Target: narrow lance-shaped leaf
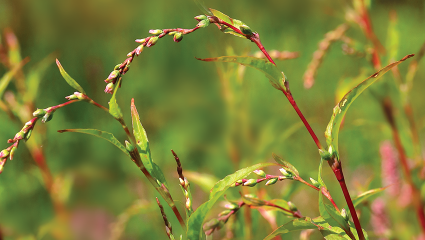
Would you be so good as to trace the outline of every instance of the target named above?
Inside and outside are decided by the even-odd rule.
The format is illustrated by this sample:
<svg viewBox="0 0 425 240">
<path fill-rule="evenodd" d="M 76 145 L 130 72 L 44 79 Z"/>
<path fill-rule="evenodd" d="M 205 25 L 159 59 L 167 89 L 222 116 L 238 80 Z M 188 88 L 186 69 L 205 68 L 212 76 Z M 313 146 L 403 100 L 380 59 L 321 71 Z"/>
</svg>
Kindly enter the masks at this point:
<svg viewBox="0 0 425 240">
<path fill-rule="evenodd" d="M 282 167 L 286 170 L 288 170 L 298 176 L 299 176 L 299 172 L 298 171 L 293 165 L 288 162 L 284 160 L 279 156 L 273 153 L 272 155 L 275 160 L 278 164 L 282 165 Z"/>
<path fill-rule="evenodd" d="M 159 167 L 153 162 L 148 139 L 146 132 L 141 123 L 139 115 L 136 107 L 134 103 L 134 99 L 132 99 L 131 104 L 131 111 L 132 119 L 133 133 L 137 142 L 136 143 L 139 149 L 141 159 L 144 166 L 153 177 L 158 181 L 168 187 L 168 185 L 166 181 L 163 173 Z"/>
<path fill-rule="evenodd" d="M 299 231 L 309 229 L 318 229 L 318 228 L 312 219 L 308 217 L 307 217 L 299 219 L 295 219 L 281 226 L 276 229 L 263 240 L 269 240 L 273 239 L 277 236 L 287 233 L 295 231 Z"/>
<path fill-rule="evenodd" d="M 114 136 L 112 133 L 107 132 L 95 129 L 66 129 L 64 130 L 59 130 L 57 131 L 61 133 L 66 132 L 74 132 L 87 134 L 91 135 L 104 139 L 108 141 L 114 145 L 128 156 L 130 156 L 124 145 L 119 142 Z"/>
<path fill-rule="evenodd" d="M 384 188 L 378 188 L 369 190 L 363 193 L 352 199 L 352 200 L 354 207 L 358 206 L 361 203 L 371 197 L 378 193 L 379 193 L 386 189 L 386 187 Z"/>
<path fill-rule="evenodd" d="M 221 57 L 211 58 L 207 58 L 203 59 L 197 58 L 196 59 L 209 62 L 231 62 L 238 63 L 242 65 L 251 67 L 256 69 L 264 73 L 269 80 L 272 86 L 277 89 L 282 91 L 283 90 L 288 91 L 285 85 L 286 77 L 283 72 L 279 71 L 277 67 L 266 59 L 262 59 L 253 57 L 227 56 L 223 56 Z"/>
<path fill-rule="evenodd" d="M 112 96 L 109 103 L 109 113 L 116 119 L 122 119 L 123 117 L 123 115 L 119 106 L 116 100 L 116 97 L 117 91 L 119 87 L 116 87 Z M 116 84 L 116 86 L 119 86 L 121 82 L 121 80 L 120 78 Z"/>
<path fill-rule="evenodd" d="M 406 56 L 399 61 L 390 64 L 372 75 L 346 94 L 336 106 L 334 107 L 332 116 L 325 133 L 326 140 L 331 154 L 335 154 L 339 162 L 338 151 L 338 136 L 340 127 L 342 120 L 346 113 L 349 107 L 356 98 L 367 88 L 381 77 L 392 68 L 396 66 L 407 59 L 413 56 L 413 54 Z"/>
<path fill-rule="evenodd" d="M 83 88 L 67 73 L 62 66 L 58 59 L 56 59 L 56 63 L 59 69 L 61 74 L 68 84 L 79 92 L 82 93 L 86 95 L 86 94 Z"/>
<path fill-rule="evenodd" d="M 217 10 L 209 8 L 210 11 L 214 16 L 220 19 L 238 29 L 240 29 L 240 26 L 245 25 L 243 26 L 247 26 L 246 24 L 239 20 L 230 18 L 230 17 L 223 13 Z M 230 27 L 221 25 L 220 27 L 219 25 L 220 30 L 224 32 L 224 33 L 228 33 L 239 37 L 245 38 L 245 35 L 239 34 L 241 33 L 236 32 L 231 28 Z"/>
<path fill-rule="evenodd" d="M 327 188 L 322 178 L 322 172 L 323 164 L 324 160 L 322 158 L 320 161 L 318 173 L 318 181 L 323 187 Z"/>
<path fill-rule="evenodd" d="M 29 58 L 26 58 L 23 60 L 18 64 L 14 66 L 11 70 L 4 74 L 2 78 L 0 80 L 0 98 L 2 98 L 3 94 L 13 77 L 29 60 Z"/>
<path fill-rule="evenodd" d="M 354 240 L 356 239 L 351 231 L 350 227 L 348 223 L 336 209 L 331 205 L 325 203 L 324 201 L 322 192 L 320 190 L 319 195 L 319 210 L 320 214 L 324 219 L 331 227 L 338 227 L 344 230 L 347 235 L 351 237 L 350 238 Z"/>
<path fill-rule="evenodd" d="M 216 202 L 224 193 L 228 188 L 238 180 L 244 178 L 248 175 L 254 170 L 273 165 L 278 165 L 273 163 L 261 163 L 239 170 L 232 174 L 227 176 L 223 179 L 216 183 L 210 194 L 209 200 L 201 205 L 189 218 L 187 224 L 187 238 L 190 240 L 196 240 L 201 239 L 202 233 L 202 225 L 204 221 L 206 216 L 210 210 Z"/>
<path fill-rule="evenodd" d="M 352 240 L 345 232 L 342 228 L 335 226 L 331 226 L 323 217 L 319 216 L 311 220 L 318 226 L 319 230 L 323 237 L 327 240 Z M 351 227 L 350 226 L 351 231 L 356 233 L 356 232 L 355 228 Z"/>
</svg>

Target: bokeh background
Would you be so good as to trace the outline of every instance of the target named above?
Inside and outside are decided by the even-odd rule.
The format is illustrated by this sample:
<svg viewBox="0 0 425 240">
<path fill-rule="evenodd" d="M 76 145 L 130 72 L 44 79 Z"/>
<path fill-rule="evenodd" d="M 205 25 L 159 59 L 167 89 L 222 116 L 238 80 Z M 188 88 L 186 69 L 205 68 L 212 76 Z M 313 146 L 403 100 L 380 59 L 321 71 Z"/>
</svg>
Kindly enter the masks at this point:
<svg viewBox="0 0 425 240">
<path fill-rule="evenodd" d="M 163 170 L 171 187 L 171 193 L 183 210 L 184 198 L 180 190 L 171 149 L 176 151 L 192 184 L 193 204 L 195 208 L 208 199 L 208 190 L 214 182 L 239 169 L 256 163 L 272 161 L 272 151 L 295 165 L 305 179 L 317 177 L 319 158 L 315 145 L 283 94 L 271 87 L 264 75 L 252 69 L 245 69 L 232 64 L 219 64 L 202 62 L 194 59 L 227 55 L 252 55 L 258 50 L 247 40 L 221 33 L 214 25 L 188 35 L 179 43 L 173 42 L 171 37 L 166 37 L 137 57 L 124 77 L 118 97 L 126 122 L 130 123 L 130 100 L 134 98 L 143 124 L 147 131 L 154 160 Z M 124 154 L 107 142 L 95 137 L 73 133 L 57 133 L 59 129 L 80 128 L 95 128 L 113 133 L 122 143 L 126 137 L 120 125 L 104 112 L 86 103 L 77 103 L 58 110 L 51 121 L 44 125 L 39 122 L 28 144 L 41 149 L 54 180 L 53 190 L 56 200 L 47 191 L 42 175 L 26 145 L 21 144 L 13 161 L 8 161 L 0 178 L 0 228 L 4 239 L 165 239 L 164 227 L 155 199 L 156 193 L 141 172 Z M 30 62 L 24 66 L 20 77 L 27 82 L 28 105 L 22 105 L 18 99 L 26 99 L 12 81 L 1 100 L 16 112 L 10 114 L 0 110 L 0 149 L 8 147 L 6 141 L 22 128 L 18 113 L 56 105 L 66 101 L 64 97 L 75 92 L 62 78 L 53 60 L 58 58 L 67 72 L 78 81 L 92 99 L 107 107 L 110 95 L 103 93 L 105 86 L 104 80 L 117 64 L 125 60 L 126 54 L 138 46 L 133 40 L 149 36 L 148 29 L 165 28 L 193 28 L 197 22 L 192 17 L 203 13 L 193 1 L 75 0 L 0 0 L 0 28 L 3 48 L 10 51 L 6 37 L 16 34 L 21 58 L 30 57 Z M 369 56 L 348 56 L 341 50 L 342 42 L 337 42 L 331 46 L 317 74 L 314 86 L 308 90 L 303 87 L 303 75 L 319 43 L 325 34 L 344 22 L 346 9 L 351 6 L 350 1 L 305 0 L 291 1 L 219 0 L 205 4 L 244 22 L 259 33 L 267 50 L 299 52 L 299 58 L 276 62 L 288 78 L 294 98 L 324 145 L 324 132 L 336 102 L 336 93 L 343 82 L 356 78 L 362 72 L 365 77 L 374 73 Z M 384 81 L 365 93 L 351 106 L 340 134 L 340 151 L 350 191 L 354 197 L 367 189 L 383 186 L 380 148 L 385 141 L 391 141 L 391 130 L 384 117 L 379 100 L 381 95 L 396 90 L 394 79 L 389 72 Z M 377 36 L 386 47 L 391 12 L 396 12 L 399 42 L 395 59 L 418 52 L 425 39 L 425 5 L 423 0 L 383 0 L 370 2 L 370 16 Z M 230 190 L 227 197 L 237 199 L 239 191 L 254 193 L 264 189 L 266 198 L 284 198 L 295 203 L 305 216 L 318 216 L 317 192 L 294 182 L 281 182 L 272 186 Z M 380 197 L 386 204 L 390 223 L 390 235 L 398 239 L 412 239 L 420 234 L 413 209 L 393 200 L 385 192 Z M 410 94 L 420 140 L 424 138 L 424 90 L 425 64 L 421 61 Z M 252 211 L 251 232 L 244 228 L 245 213 L 239 213 L 234 234 L 236 239 L 262 239 L 273 230 L 256 211 Z M 324 178 L 337 204 L 344 206 L 343 197 L 330 169 L 324 167 Z M 378 239 L 370 220 L 372 215 L 369 201 L 361 210 L 365 229 L 370 231 L 371 239 Z M 370 47 L 362 31 L 352 23 L 346 35 Z M 413 158 L 414 150 L 407 134 L 404 141 L 408 156 Z M 182 231 L 168 208 L 167 213 L 177 233 Z M 396 113 L 402 125 L 407 122 L 400 108 Z M 401 74 L 406 75 L 408 63 L 399 66 Z M 210 219 L 224 208 L 218 203 Z M 213 237 L 220 240 L 226 234 L 224 229 Z M 0 68 L 1 77 L 10 67 L 3 64 Z M 278 216 L 278 223 L 283 224 L 288 218 Z M 62 209 L 55 208 L 54 201 L 62 202 Z M 388 54 L 382 57 L 383 64 L 389 63 Z M 278 174 L 277 169 L 269 168 L 265 172 Z M 58 217 L 57 211 L 65 212 L 66 218 Z M 298 233 L 284 239 L 298 239 Z M 320 239 L 320 235 L 313 234 L 311 239 Z"/>
</svg>

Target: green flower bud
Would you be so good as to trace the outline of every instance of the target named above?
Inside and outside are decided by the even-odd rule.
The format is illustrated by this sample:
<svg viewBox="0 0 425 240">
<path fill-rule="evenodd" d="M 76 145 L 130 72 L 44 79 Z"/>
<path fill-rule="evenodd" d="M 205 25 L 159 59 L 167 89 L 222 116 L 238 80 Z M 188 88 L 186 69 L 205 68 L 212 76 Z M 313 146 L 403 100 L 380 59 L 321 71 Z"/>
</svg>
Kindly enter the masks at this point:
<svg viewBox="0 0 425 240">
<path fill-rule="evenodd" d="M 221 216 L 225 216 L 229 214 L 232 210 L 226 210 L 222 211 L 219 215 L 221 218 Z"/>
<path fill-rule="evenodd" d="M 148 42 L 146 46 L 149 47 L 154 46 L 157 42 L 159 38 L 157 37 L 151 37 Z"/>
<path fill-rule="evenodd" d="M 146 42 L 146 39 L 136 39 L 135 42 L 142 43 L 142 44 Z"/>
<path fill-rule="evenodd" d="M 236 183 L 242 184 L 243 182 L 243 180 L 237 180 Z"/>
<path fill-rule="evenodd" d="M 249 26 L 245 25 L 242 25 L 239 27 L 243 34 L 250 36 L 252 35 L 252 31 Z"/>
<path fill-rule="evenodd" d="M 245 186 L 247 186 L 252 187 L 256 185 L 257 184 L 257 180 L 255 179 L 250 179 L 243 184 Z"/>
<path fill-rule="evenodd" d="M 199 15 L 195 17 L 194 18 L 199 21 L 208 19 L 209 18 L 205 15 Z"/>
<path fill-rule="evenodd" d="M 279 170 L 282 174 L 284 176 L 288 178 L 292 178 L 293 176 L 292 172 L 289 171 L 283 168 L 279 169 Z"/>
<path fill-rule="evenodd" d="M 149 33 L 153 35 L 159 35 L 163 33 L 164 32 L 160 29 L 154 29 L 156 30 L 151 29 L 150 31 L 149 29 Z"/>
<path fill-rule="evenodd" d="M 298 211 L 297 207 L 291 202 L 289 200 L 287 203 L 289 207 L 290 210 L 294 212 Z"/>
<path fill-rule="evenodd" d="M 176 42 L 180 42 L 182 39 L 183 38 L 183 34 L 180 32 L 176 32 L 174 35 L 173 41 L 174 40 Z"/>
<path fill-rule="evenodd" d="M 133 152 L 135 148 L 131 143 L 126 140 L 125 141 L 126 150 L 129 152 Z"/>
<path fill-rule="evenodd" d="M 25 134 L 25 138 L 24 138 L 26 142 L 29 138 L 30 138 L 32 133 L 33 129 L 29 129 L 27 133 Z"/>
<path fill-rule="evenodd" d="M 259 176 L 265 178 L 266 177 L 266 173 L 262 170 L 254 170 L 253 172 Z"/>
<path fill-rule="evenodd" d="M 7 159 L 5 157 L 4 159 L 0 159 L 0 173 L 2 173 L 5 163 Z"/>
<path fill-rule="evenodd" d="M 322 149 L 319 149 L 319 153 L 322 159 L 328 161 L 331 159 L 331 154 L 329 152 Z"/>
<path fill-rule="evenodd" d="M 118 70 L 113 70 L 108 77 L 107 80 L 111 80 L 108 82 L 111 82 L 112 80 L 117 79 L 120 75 L 120 71 Z"/>
<path fill-rule="evenodd" d="M 217 219 L 213 219 L 209 221 L 203 225 L 203 230 L 205 231 L 216 228 L 219 224 L 220 221 Z"/>
<path fill-rule="evenodd" d="M 117 64 L 114 68 L 114 70 L 119 70 L 121 65 L 122 64 Z"/>
<path fill-rule="evenodd" d="M 136 49 L 136 55 L 140 55 L 140 53 L 142 53 L 144 46 L 145 45 L 139 45 Z"/>
<path fill-rule="evenodd" d="M 45 123 L 49 121 L 53 118 L 53 112 L 49 112 L 45 114 L 42 119 L 42 122 Z"/>
<path fill-rule="evenodd" d="M 201 20 L 197 25 L 197 27 L 200 27 L 204 28 L 209 26 L 210 22 L 208 19 L 204 19 L 206 20 Z"/>
<path fill-rule="evenodd" d="M 9 156 L 10 152 L 6 149 L 5 149 L 1 151 L 0 154 L 0 159 L 3 158 L 5 158 Z"/>
<path fill-rule="evenodd" d="M 321 184 L 319 182 L 312 178 L 310 178 L 310 180 L 315 187 L 320 188 L 321 186 Z"/>
<path fill-rule="evenodd" d="M 10 151 L 9 159 L 10 158 L 12 160 L 17 149 L 16 145 L 15 147 L 14 145 Z"/>
<path fill-rule="evenodd" d="M 341 215 L 345 220 L 346 221 L 348 222 L 349 220 L 349 215 L 345 208 L 344 207 L 341 211 Z"/>
<path fill-rule="evenodd" d="M 33 112 L 33 116 L 39 118 L 45 115 L 46 113 L 47 112 L 43 109 L 37 109 L 37 110 Z"/>
<path fill-rule="evenodd" d="M 26 138 L 25 137 L 25 131 L 24 133 L 22 129 L 20 132 L 16 133 L 14 139 L 19 140 Z"/>
<path fill-rule="evenodd" d="M 226 205 L 225 203 L 225 208 L 229 209 L 230 210 L 240 209 L 239 208 L 239 206 L 237 204 L 233 203 L 227 203 Z"/>
<path fill-rule="evenodd" d="M 272 185 L 276 183 L 278 180 L 278 178 L 273 178 L 269 180 L 268 180 L 265 185 L 268 185 L 266 186 L 271 185 Z"/>
</svg>

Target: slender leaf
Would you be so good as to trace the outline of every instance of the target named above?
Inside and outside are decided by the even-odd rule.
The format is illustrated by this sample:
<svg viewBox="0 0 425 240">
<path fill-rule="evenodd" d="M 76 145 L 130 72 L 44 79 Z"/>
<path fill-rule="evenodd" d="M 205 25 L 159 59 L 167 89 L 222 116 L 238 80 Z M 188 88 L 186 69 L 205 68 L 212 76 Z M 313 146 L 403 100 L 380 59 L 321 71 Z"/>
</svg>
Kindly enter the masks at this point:
<svg viewBox="0 0 425 240">
<path fill-rule="evenodd" d="M 37 96 L 40 85 L 40 83 L 44 76 L 48 68 L 52 63 L 55 58 L 54 59 L 54 54 L 50 54 L 42 60 L 35 65 L 37 66 L 32 67 L 32 68 L 28 74 L 27 81 L 27 87 L 28 91 L 26 93 L 23 97 L 24 101 L 27 102 L 33 102 L 36 97 Z"/>
<path fill-rule="evenodd" d="M 242 64 L 242 65 L 252 67 L 264 73 L 269 80 L 273 87 L 279 90 L 287 90 L 285 85 L 286 77 L 283 72 L 279 71 L 278 68 L 267 60 L 253 57 L 228 56 L 224 56 L 220 57 L 212 58 L 207 58 L 203 59 L 197 58 L 196 59 L 209 62 L 232 62 Z"/>
<path fill-rule="evenodd" d="M 119 142 L 114 136 L 112 133 L 107 132 L 95 129 L 67 129 L 63 130 L 59 130 L 57 131 L 61 133 L 66 132 L 74 132 L 87 134 L 91 135 L 104 139 L 108 141 L 114 145 L 118 148 L 128 156 L 130 156 L 124 145 Z"/>
<path fill-rule="evenodd" d="M 243 25 L 247 26 L 246 24 L 239 20 L 230 18 L 230 17 L 223 13 L 217 10 L 213 9 L 210 8 L 209 10 L 211 11 L 214 16 L 224 21 L 229 24 L 238 29 L 240 29 L 240 26 Z M 227 26 L 220 25 L 220 30 L 224 32 L 224 33 L 228 33 L 239 37 L 246 38 L 245 35 L 243 35 L 234 31 L 233 29 Z"/>
<path fill-rule="evenodd" d="M 325 132 L 325 136 L 329 147 L 332 151 L 337 157 L 339 162 L 338 151 L 338 136 L 340 127 L 342 120 L 346 113 L 349 107 L 356 98 L 367 88 L 381 77 L 392 68 L 396 66 L 407 59 L 413 56 L 413 54 L 406 56 L 399 61 L 390 64 L 380 70 L 372 75 L 347 93 L 333 109 L 333 114 Z"/>
<path fill-rule="evenodd" d="M 325 203 L 323 199 L 323 195 L 321 191 L 319 193 L 319 210 L 320 214 L 324 219 L 331 227 L 338 227 L 344 230 L 347 235 L 351 236 L 351 239 L 355 240 L 355 238 L 352 232 L 348 223 L 335 208 L 331 205 Z"/>
<path fill-rule="evenodd" d="M 323 217 L 320 216 L 313 219 L 314 223 L 318 226 L 321 233 L 324 238 L 328 240 L 352 240 L 345 232 L 342 228 L 334 226 L 329 225 L 329 223 L 324 220 Z M 355 228 L 354 227 L 350 227 L 352 233 L 353 232 L 357 237 L 357 232 Z M 366 240 L 368 240 L 367 232 L 363 231 Z"/>
<path fill-rule="evenodd" d="M 18 64 L 14 66 L 11 70 L 4 74 L 2 78 L 0 80 L 0 98 L 2 98 L 3 94 L 13 77 L 29 60 L 29 58 L 26 58 L 23 60 Z"/>
<path fill-rule="evenodd" d="M 311 218 L 307 217 L 299 219 L 295 219 L 281 226 L 276 229 L 263 240 L 270 240 L 282 234 L 288 233 L 294 231 L 299 231 L 309 229 L 318 229 L 314 222 Z"/>
<path fill-rule="evenodd" d="M 132 99 L 131 106 L 132 123 L 133 129 L 133 133 L 137 142 L 137 146 L 139 150 L 140 156 L 143 164 L 150 174 L 158 181 L 164 184 L 168 189 L 168 185 L 165 179 L 164 175 L 162 171 L 153 161 L 146 132 L 141 123 L 139 115 L 136 107 L 134 103 L 134 99 Z"/>
<path fill-rule="evenodd" d="M 288 170 L 298 176 L 299 176 L 299 172 L 298 171 L 293 165 L 288 162 L 284 160 L 279 156 L 273 153 L 272 155 L 275 160 L 278 164 L 282 165 L 282 167 L 286 170 Z"/>
<path fill-rule="evenodd" d="M 120 84 L 121 80 L 120 78 L 116 84 L 117 87 L 115 87 L 114 92 L 110 100 L 109 105 L 109 113 L 116 119 L 122 119 L 123 117 L 123 115 L 119 106 L 116 100 L 116 96 L 118 88 L 120 87 L 118 87 Z"/>
<path fill-rule="evenodd" d="M 352 200 L 354 207 L 358 206 L 360 203 L 375 195 L 376 194 L 381 192 L 387 188 L 375 188 L 377 189 L 372 189 L 365 192 L 352 199 Z M 346 209 L 348 209 L 347 207 Z"/>
<path fill-rule="evenodd" d="M 208 213 L 213 206 L 216 202 L 224 193 L 228 188 L 238 180 L 243 178 L 249 175 L 254 170 L 273 165 L 278 165 L 273 163 L 260 163 L 255 165 L 239 170 L 232 174 L 227 176 L 223 179 L 216 183 L 210 194 L 209 200 L 201 205 L 189 218 L 187 224 L 187 236 L 189 240 L 196 240 L 201 239 L 202 235 L 202 225 Z"/>
<path fill-rule="evenodd" d="M 59 69 L 61 74 L 68 84 L 73 88 L 77 90 L 77 91 L 86 95 L 86 94 L 83 88 L 67 73 L 62 66 L 58 59 L 56 59 L 56 63 Z"/>
<path fill-rule="evenodd" d="M 318 181 L 323 187 L 327 188 L 322 178 L 322 174 L 323 162 L 326 160 L 321 159 L 320 161 L 318 173 Z"/>
</svg>

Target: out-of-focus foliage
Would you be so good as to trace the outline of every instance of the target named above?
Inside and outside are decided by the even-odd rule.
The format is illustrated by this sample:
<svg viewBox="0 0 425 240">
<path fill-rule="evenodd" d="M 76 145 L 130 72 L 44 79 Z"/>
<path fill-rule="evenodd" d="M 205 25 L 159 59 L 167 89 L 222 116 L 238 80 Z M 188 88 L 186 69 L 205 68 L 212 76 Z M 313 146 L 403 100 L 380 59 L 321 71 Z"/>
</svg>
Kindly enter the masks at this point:
<svg viewBox="0 0 425 240">
<path fill-rule="evenodd" d="M 131 123 L 130 100 L 134 98 L 143 125 L 149 137 L 149 147 L 166 178 L 177 207 L 184 213 L 184 197 L 181 193 L 174 159 L 169 149 L 177 151 L 188 178 L 197 178 L 192 183 L 193 209 L 208 201 L 207 185 L 214 179 L 221 179 L 239 169 L 262 162 L 272 162 L 272 151 L 295 166 L 303 178 L 316 177 L 320 158 L 314 143 L 305 129 L 300 127 L 298 117 L 283 95 L 268 84 L 263 73 L 231 63 L 204 63 L 193 58 L 252 55 L 257 51 L 255 45 L 246 40 L 222 33 L 213 26 L 191 33 L 178 44 L 166 37 L 150 49 L 146 49 L 131 65 L 131 70 L 122 78 L 123 84 L 116 98 L 126 122 Z M 122 144 L 126 138 L 121 126 L 102 110 L 81 102 L 57 110 L 54 119 L 46 124 L 38 123 L 30 140 L 18 148 L 13 161 L 8 161 L 0 178 L 0 232 L 8 239 L 165 239 L 164 226 L 155 202 L 157 194 L 137 167 L 120 151 L 107 142 L 87 135 L 56 132 L 61 129 L 98 129 L 112 133 Z M 146 37 L 150 29 L 175 28 L 193 28 L 197 22 L 192 18 L 202 13 L 193 1 L 77 0 L 0 0 L 0 29 L 1 43 L 5 50 L 0 52 L 0 78 L 27 56 L 31 60 L 15 75 L 0 102 L 0 149 L 7 147 L 6 141 L 19 131 L 35 109 L 56 105 L 66 101 L 64 97 L 75 92 L 63 79 L 53 61 L 58 57 L 66 70 L 95 101 L 107 107 L 110 96 L 104 93 L 104 80 L 115 66 L 126 58 L 125 54 L 138 46 L 134 39 Z M 370 59 L 363 56 L 345 55 L 341 49 L 341 41 L 332 45 L 317 73 L 315 85 L 310 89 L 304 89 L 302 78 L 318 44 L 325 34 L 344 22 L 347 1 L 264 1 L 246 0 L 224 1 L 207 1 L 208 6 L 241 20 L 259 33 L 263 44 L 269 50 L 299 52 L 299 58 L 276 62 L 279 69 L 285 72 L 295 99 L 321 141 L 325 143 L 324 132 L 341 89 L 352 89 L 354 81 L 362 80 L 375 72 L 370 66 Z M 397 82 L 388 72 L 381 81 L 357 99 L 346 116 L 339 137 L 339 149 L 351 195 L 356 196 L 368 189 L 385 187 L 381 170 L 380 143 L 392 139 L 391 128 L 387 124 L 378 99 L 389 94 L 397 104 Z M 385 45 L 387 36 L 398 36 L 399 40 L 387 43 L 395 48 L 383 55 L 383 66 L 391 61 L 418 51 L 425 40 L 425 3 L 419 0 L 399 1 L 370 1 L 369 13 L 377 36 Z M 248 189 L 232 189 L 226 192 L 228 200 L 236 200 L 239 190 L 246 194 L 266 190 L 263 196 L 273 199 L 282 198 L 294 202 L 304 216 L 319 216 L 317 192 L 294 182 L 283 181 L 267 187 L 263 185 Z M 388 218 L 393 220 L 389 234 L 399 239 L 410 239 L 419 234 L 418 224 L 411 224 L 414 210 L 408 206 L 410 200 L 392 196 L 385 189 L 379 197 L 385 200 Z M 259 212 L 242 209 L 233 223 L 235 239 L 262 239 L 274 230 Z M 421 60 L 409 94 L 420 143 L 424 142 L 425 117 L 424 113 L 425 63 Z M 415 161 L 416 152 L 400 102 L 395 111 L 407 156 Z M 370 209 L 379 208 L 369 200 L 359 207 L 361 221 L 367 231 L 373 233 L 377 228 L 372 222 L 376 217 Z M 331 171 L 324 167 L 322 176 L 336 203 L 344 207 L 345 201 Z M 42 151 L 52 176 L 50 195 L 45 183 L 48 178 L 34 161 L 38 150 Z M 183 232 L 171 210 L 163 204 L 176 236 Z M 367 42 L 360 30 L 353 25 L 346 34 L 357 40 Z M 290 221 L 286 216 L 276 214 L 277 227 Z M 11 32 L 15 33 L 19 45 L 7 44 Z M 217 239 L 231 231 L 225 228 L 212 235 Z M 389 20 L 391 11 L 397 12 L 397 25 Z M 210 213 L 214 216 L 223 210 L 217 203 Z M 402 76 L 406 75 L 408 63 L 398 66 Z M 281 236 L 285 239 L 299 239 L 299 233 Z M 26 89 L 21 89 L 19 81 L 26 81 Z M 320 239 L 320 234 L 314 233 L 311 239 Z M 4 111 L 2 104 L 15 111 Z M 420 182 L 419 173 L 415 174 L 415 181 Z M 404 195 L 402 186 L 399 195 Z"/>
</svg>

